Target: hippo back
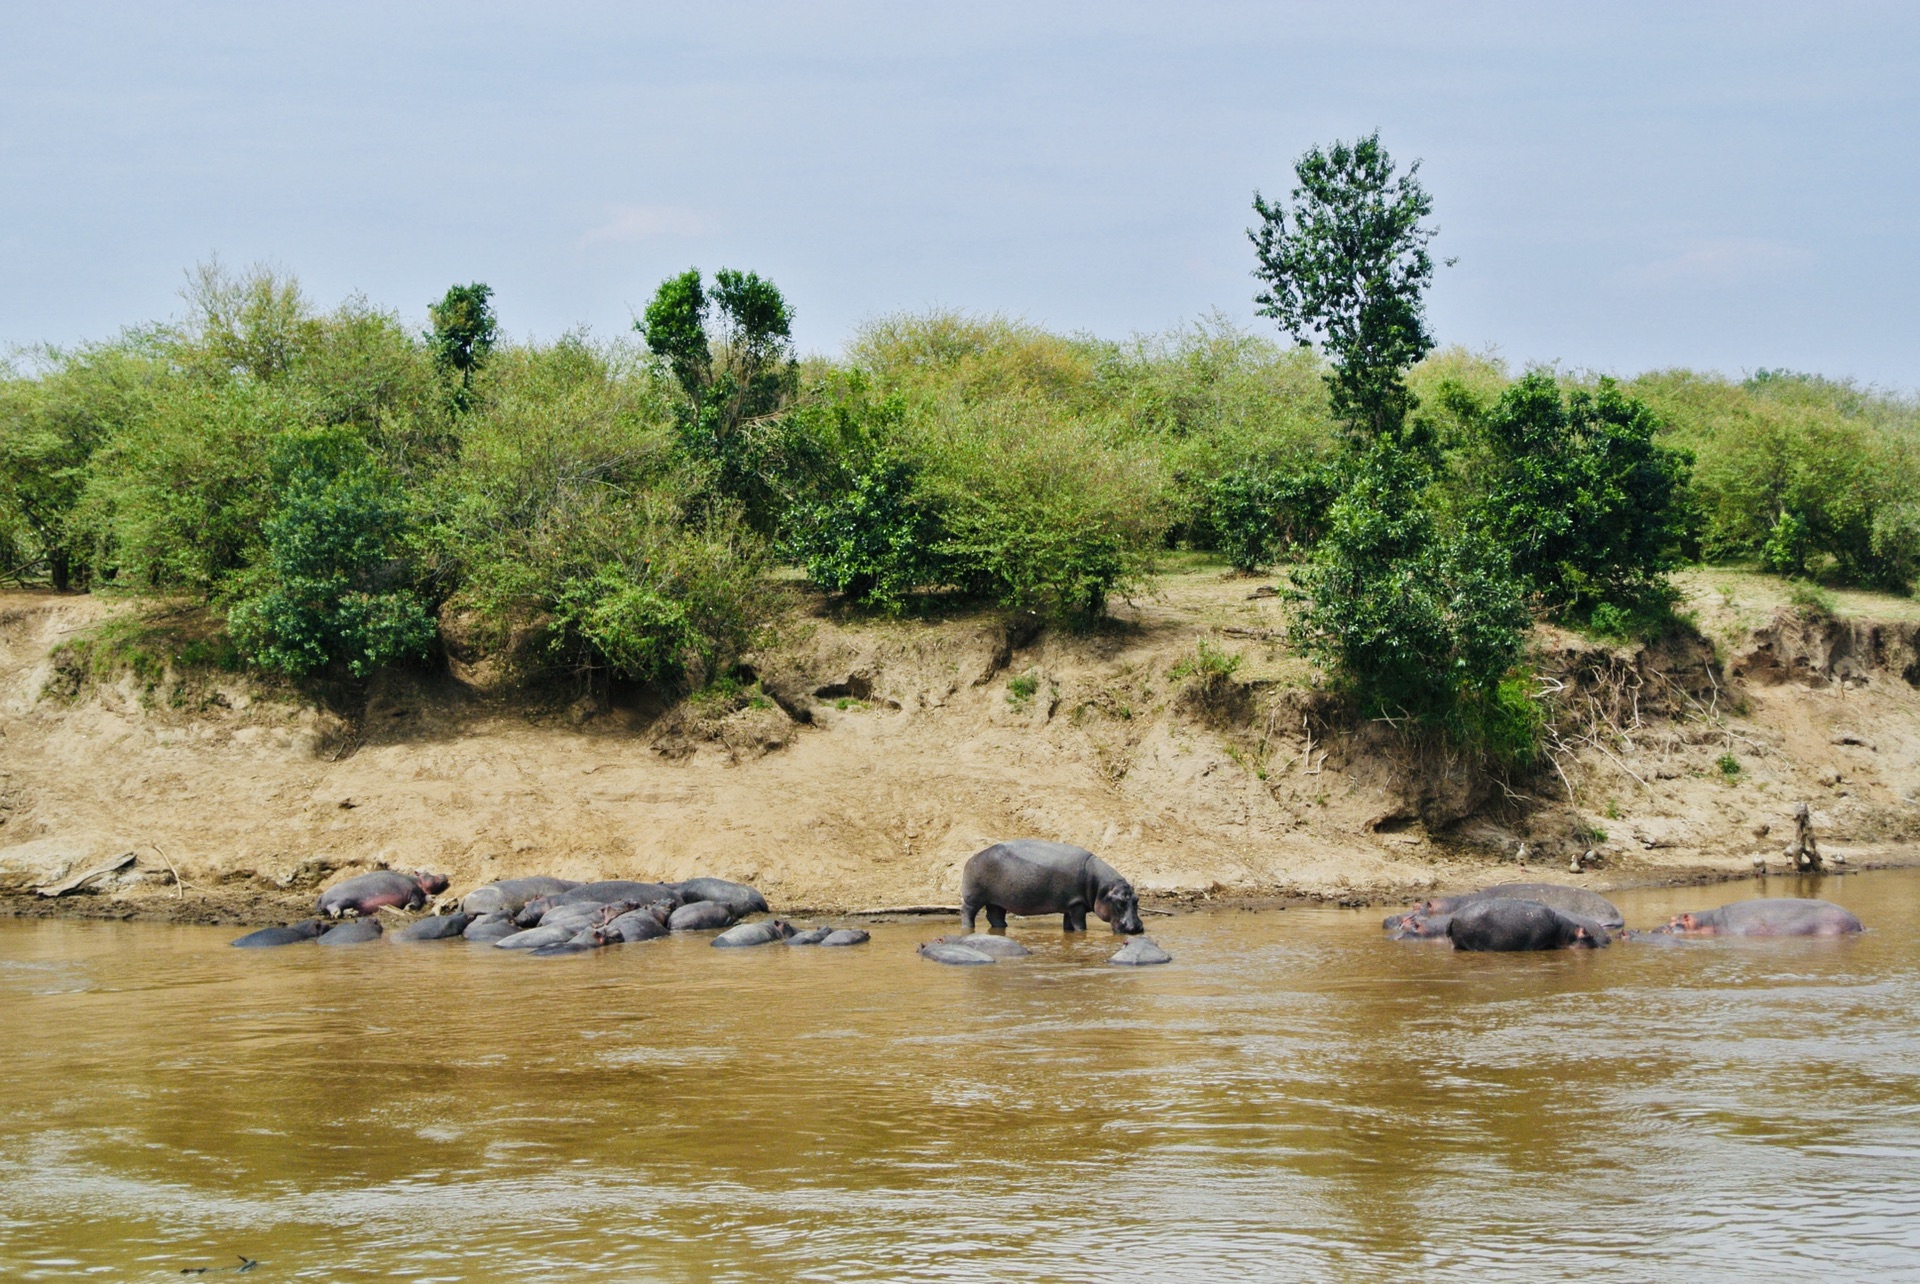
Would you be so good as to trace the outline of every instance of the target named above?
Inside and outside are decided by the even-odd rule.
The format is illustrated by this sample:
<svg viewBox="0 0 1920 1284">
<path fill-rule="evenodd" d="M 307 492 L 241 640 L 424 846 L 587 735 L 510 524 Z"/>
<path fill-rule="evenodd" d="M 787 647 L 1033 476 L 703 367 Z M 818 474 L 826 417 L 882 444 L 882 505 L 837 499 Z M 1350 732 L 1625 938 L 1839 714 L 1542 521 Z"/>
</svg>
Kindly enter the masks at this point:
<svg viewBox="0 0 1920 1284">
<path fill-rule="evenodd" d="M 480 916 L 496 912 L 515 914 L 530 901 L 537 898 L 562 894 L 579 886 L 576 881 L 545 876 L 529 876 L 496 881 L 476 889 L 462 899 L 462 909 Z"/>
<path fill-rule="evenodd" d="M 1089 850 L 1068 844 L 1023 838 L 994 844 L 970 857 L 962 871 L 962 896 L 969 902 L 998 905 L 1014 915 L 1058 913 L 1078 896 L 1084 896 L 1090 909 L 1096 864 L 1103 865 Z M 1113 878 L 1119 876 L 1106 866 Z"/>
</svg>

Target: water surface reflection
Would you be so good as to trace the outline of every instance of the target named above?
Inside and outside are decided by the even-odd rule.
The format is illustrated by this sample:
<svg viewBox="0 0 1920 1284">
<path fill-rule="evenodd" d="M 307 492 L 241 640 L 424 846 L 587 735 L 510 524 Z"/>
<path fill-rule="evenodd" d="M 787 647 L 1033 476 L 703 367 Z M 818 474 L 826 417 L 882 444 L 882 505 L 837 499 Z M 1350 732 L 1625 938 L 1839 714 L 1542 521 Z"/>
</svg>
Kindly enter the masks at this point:
<svg viewBox="0 0 1920 1284">
<path fill-rule="evenodd" d="M 7 1033 L 0 1125 L 0 1277 L 177 1277 L 180 1267 L 260 1258 L 258 1278 L 476 1280 L 590 1276 L 699 1279 L 1106 1278 L 1121 1275 L 1482 1278 L 1750 1271 L 1777 1278 L 1920 1266 L 1920 871 L 1831 878 L 1817 892 L 1855 909 L 1874 931 L 1853 941 L 1709 942 L 1523 957 L 1473 956 L 1380 938 L 1377 912 L 1216 913 L 1149 921 L 1177 963 L 1147 971 L 1103 967 L 1111 936 L 1067 940 L 1039 919 L 1014 925 L 1036 956 L 988 968 L 942 969 L 912 955 L 934 924 L 884 925 L 863 949 L 716 951 L 687 938 L 544 961 L 461 944 L 235 952 L 230 930 L 54 922 L 0 922 L 0 1011 Z M 1745 886 L 1622 895 L 1630 923 L 1751 893 Z M 1812 894 L 1776 879 L 1771 894 Z"/>
</svg>

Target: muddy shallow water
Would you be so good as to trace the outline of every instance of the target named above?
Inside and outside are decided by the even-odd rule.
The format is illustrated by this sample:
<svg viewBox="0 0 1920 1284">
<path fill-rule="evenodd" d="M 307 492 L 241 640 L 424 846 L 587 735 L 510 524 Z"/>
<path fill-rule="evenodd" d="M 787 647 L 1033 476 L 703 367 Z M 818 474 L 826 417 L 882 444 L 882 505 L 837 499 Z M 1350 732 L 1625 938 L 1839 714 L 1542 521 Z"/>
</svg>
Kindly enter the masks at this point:
<svg viewBox="0 0 1920 1284">
<path fill-rule="evenodd" d="M 1528 1278 L 1748 1272 L 1772 1278 L 1920 1271 L 1920 870 L 1768 884 L 1768 895 L 1822 895 L 1853 908 L 1873 930 L 1859 940 L 1688 943 L 1535 956 L 1476 956 L 1381 938 L 1378 910 L 1203 913 L 1148 920 L 1175 963 L 1145 971 L 1105 967 L 1115 937 L 1062 938 L 1055 921 L 1014 920 L 1035 956 L 987 967 L 943 969 L 912 954 L 946 923 L 886 924 L 861 948 L 718 951 L 687 937 L 549 961 L 454 943 L 233 951 L 231 928 L 0 921 L 0 1279 L 179 1278 L 182 1268 L 261 1261 L 249 1279 L 386 1280 L 672 1279 Z M 1756 893 L 1746 884 L 1620 894 L 1630 925 Z"/>
</svg>

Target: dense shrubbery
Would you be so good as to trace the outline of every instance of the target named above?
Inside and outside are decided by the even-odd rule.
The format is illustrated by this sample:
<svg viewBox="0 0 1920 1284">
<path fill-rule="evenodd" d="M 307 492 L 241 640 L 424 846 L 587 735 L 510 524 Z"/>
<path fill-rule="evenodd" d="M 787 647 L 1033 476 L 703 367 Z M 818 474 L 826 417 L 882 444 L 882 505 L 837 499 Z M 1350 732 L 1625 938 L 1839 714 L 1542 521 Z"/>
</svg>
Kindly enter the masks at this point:
<svg viewBox="0 0 1920 1284">
<path fill-rule="evenodd" d="M 1346 336 L 1350 351 L 1287 347 L 1214 320 L 1118 343 L 948 312 L 883 318 L 858 333 L 842 362 L 796 361 L 786 299 L 752 273 L 682 274 L 663 285 L 640 326 L 646 346 L 571 336 L 536 345 L 501 338 L 485 285 L 456 286 L 432 307 L 425 334 L 356 298 L 325 312 L 272 272 L 196 275 L 185 318 L 71 350 L 26 352 L 0 374 L 0 580 L 193 595 L 225 615 L 244 659 L 282 672 L 359 675 L 430 649 L 438 620 L 459 617 L 465 642 L 534 638 L 532 666 L 695 687 L 724 678 L 773 616 L 772 561 L 797 561 L 816 585 L 879 610 L 943 600 L 997 604 L 1081 626 L 1149 578 L 1162 549 L 1214 549 L 1243 571 L 1296 560 L 1310 645 L 1372 712 L 1437 723 L 1509 760 L 1530 744 L 1520 648 L 1529 609 L 1608 633 L 1647 628 L 1664 604 L 1664 572 L 1684 556 L 1753 559 L 1786 573 L 1907 589 L 1920 569 L 1920 406 L 1811 377 L 1764 373 L 1743 383 L 1673 371 L 1618 384 L 1532 372 L 1516 380 L 1498 362 L 1451 349 L 1405 366 L 1431 344 L 1417 306 L 1424 270 L 1409 258 L 1375 318 L 1331 316 L 1338 298 L 1269 292 L 1308 337 Z M 1397 215 L 1402 250 L 1422 249 L 1418 188 Z M 1315 260 L 1268 238 L 1269 268 L 1311 269 Z"/>
</svg>

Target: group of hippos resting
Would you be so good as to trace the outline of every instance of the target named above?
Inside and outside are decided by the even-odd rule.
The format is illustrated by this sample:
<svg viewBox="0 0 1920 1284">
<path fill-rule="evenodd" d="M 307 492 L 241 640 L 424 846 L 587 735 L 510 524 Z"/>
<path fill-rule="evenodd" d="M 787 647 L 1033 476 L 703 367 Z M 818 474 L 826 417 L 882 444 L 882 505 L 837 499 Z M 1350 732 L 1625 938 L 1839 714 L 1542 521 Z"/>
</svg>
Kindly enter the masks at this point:
<svg viewBox="0 0 1920 1284">
<path fill-rule="evenodd" d="M 669 883 L 616 880 L 582 883 L 544 875 L 494 881 L 465 895 L 455 909 L 416 920 L 394 933 L 402 941 L 468 940 L 549 958 L 660 938 L 679 932 L 715 932 L 713 947 L 734 948 L 772 944 L 854 946 L 871 939 L 864 929 L 819 927 L 803 930 L 776 918 L 740 921 L 770 911 L 763 895 L 746 884 L 704 877 Z M 1060 915 L 1067 932 L 1085 931 L 1090 913 L 1132 940 L 1108 961 L 1122 966 L 1167 963 L 1172 957 L 1144 936 L 1135 890 L 1114 868 L 1084 848 L 1037 840 L 1010 840 L 972 855 L 962 871 L 962 932 L 919 946 L 921 957 L 952 966 L 989 964 L 1030 951 L 1001 935 L 1009 915 Z M 1383 925 L 1394 939 L 1447 940 L 1458 950 L 1504 952 L 1606 947 L 1625 926 L 1614 904 L 1583 888 L 1547 883 L 1514 883 L 1426 902 L 1387 917 Z M 246 948 L 316 941 L 324 946 L 363 943 L 384 936 L 380 910 L 419 910 L 450 887 L 439 874 L 381 870 L 349 878 L 320 893 L 314 918 L 248 933 L 232 943 Z M 1649 932 L 1623 933 L 1626 939 L 1657 941 L 1689 936 L 1837 936 L 1862 931 L 1860 919 L 1841 907 L 1819 899 L 1761 898 L 1679 915 Z M 983 910 L 992 932 L 974 930 Z"/>
<path fill-rule="evenodd" d="M 1403 940 L 1449 940 L 1455 949 L 1485 953 L 1607 947 L 1618 932 L 1623 939 L 1660 942 L 1686 937 L 1814 937 L 1847 935 L 1864 930 L 1861 921 L 1847 909 L 1823 900 L 1792 898 L 1757 898 L 1673 916 L 1666 925 L 1642 932 L 1624 932 L 1624 916 L 1609 900 L 1583 888 L 1545 883 L 1513 883 L 1450 897 L 1431 899 L 1411 909 L 1387 916 L 1382 925 L 1392 938 Z"/>
<path fill-rule="evenodd" d="M 865 929 L 818 927 L 802 930 L 779 919 L 739 921 L 770 910 L 762 894 L 746 884 L 705 877 L 670 883 L 612 880 L 584 883 L 544 875 L 494 881 L 463 896 L 455 909 L 415 920 L 393 934 L 400 941 L 467 940 L 547 958 L 665 937 L 676 932 L 716 931 L 713 947 L 738 948 L 783 942 L 791 946 L 853 947 L 871 939 Z M 1084 931 L 1089 913 L 1111 924 L 1116 932 L 1138 936 L 1110 960 L 1126 966 L 1169 962 L 1172 957 L 1145 938 L 1132 885 L 1098 857 L 1080 847 L 1034 840 L 1016 840 L 991 846 L 970 858 L 963 872 L 964 933 L 930 942 L 919 950 L 923 957 L 949 965 L 987 964 L 1030 952 L 1002 936 L 973 932 L 977 915 L 984 910 L 992 929 L 1005 929 L 1007 915 L 1060 914 L 1067 931 Z M 325 946 L 366 943 L 386 936 L 379 912 L 421 910 L 451 885 L 439 873 L 380 870 L 346 879 L 319 894 L 315 916 L 293 924 L 263 928 L 234 940 L 235 947 L 252 948 L 316 942 Z"/>
</svg>

